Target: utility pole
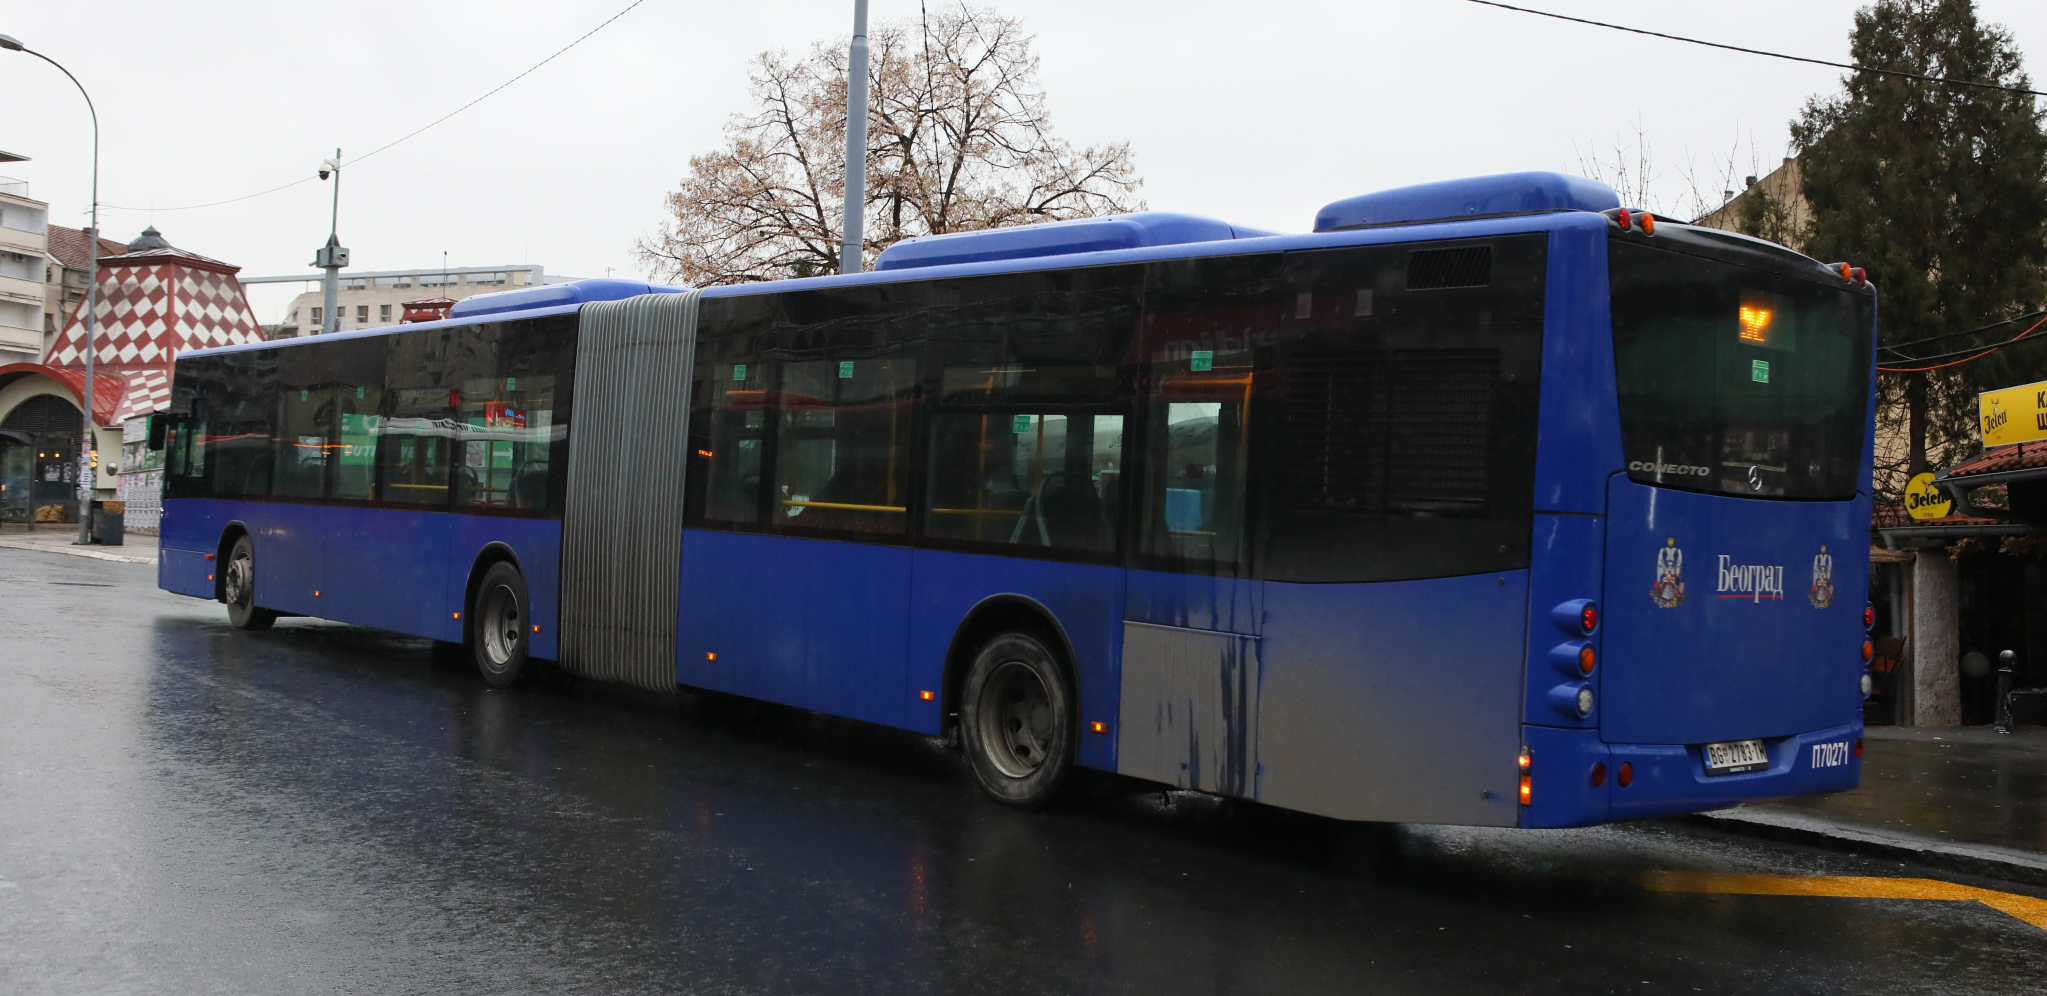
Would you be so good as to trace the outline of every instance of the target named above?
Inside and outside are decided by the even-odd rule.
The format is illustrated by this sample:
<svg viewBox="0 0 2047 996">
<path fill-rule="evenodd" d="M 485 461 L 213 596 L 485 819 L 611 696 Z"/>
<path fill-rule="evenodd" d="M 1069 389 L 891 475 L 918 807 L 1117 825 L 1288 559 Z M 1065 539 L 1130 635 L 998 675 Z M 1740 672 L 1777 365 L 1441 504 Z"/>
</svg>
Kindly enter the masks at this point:
<svg viewBox="0 0 2047 996">
<path fill-rule="evenodd" d="M 866 146 L 868 86 L 867 0 L 855 0 L 854 29 L 849 51 L 848 106 L 844 217 L 844 231 L 841 255 L 841 273 L 858 273 L 864 270 L 862 247 L 864 203 L 864 170 Z"/>
<path fill-rule="evenodd" d="M 98 173 L 99 133 L 96 110 L 87 91 L 69 70 L 42 53 L 27 49 L 20 41 L 8 35 L 0 34 L 0 50 L 21 52 L 36 57 L 59 69 L 79 90 L 87 104 L 93 128 L 93 156 L 91 191 L 91 227 L 88 233 L 89 279 L 84 318 L 84 360 L 82 433 L 77 450 L 78 469 L 79 533 L 76 543 L 82 545 L 91 543 L 92 498 L 97 480 L 96 426 L 94 418 L 94 386 L 96 306 L 98 281 L 97 254 L 99 238 L 97 185 Z"/>
<path fill-rule="evenodd" d="M 323 162 L 318 172 L 321 179 L 325 180 L 332 176 L 334 184 L 332 213 L 330 219 L 330 236 L 325 246 L 318 250 L 313 265 L 325 269 L 323 292 L 324 311 L 321 332 L 338 332 L 341 326 L 338 311 L 339 269 L 349 266 L 349 250 L 341 246 L 338 239 L 338 199 L 342 153 L 337 147 L 334 158 Z"/>
</svg>

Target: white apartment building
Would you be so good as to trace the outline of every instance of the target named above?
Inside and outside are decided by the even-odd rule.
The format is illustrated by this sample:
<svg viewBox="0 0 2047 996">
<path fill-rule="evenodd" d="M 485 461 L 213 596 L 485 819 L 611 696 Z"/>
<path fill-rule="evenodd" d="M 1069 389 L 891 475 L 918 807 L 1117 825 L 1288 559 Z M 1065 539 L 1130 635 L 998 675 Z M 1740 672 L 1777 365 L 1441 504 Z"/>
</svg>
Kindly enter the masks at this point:
<svg viewBox="0 0 2047 996">
<path fill-rule="evenodd" d="M 48 203 L 30 199 L 28 182 L 0 176 L 0 364 L 40 361 L 43 346 L 48 277 L 52 266 L 47 252 Z M 23 157 L 0 152 L 0 162 L 19 162 Z"/>
<path fill-rule="evenodd" d="M 402 320 L 407 302 L 436 298 L 458 300 L 475 295 L 527 286 L 569 282 L 577 277 L 548 277 L 543 266 L 532 264 L 362 272 L 342 275 L 337 299 L 343 331 L 394 325 Z M 294 298 L 271 338 L 316 334 L 325 326 L 322 275 L 302 275 L 243 277 L 241 283 L 305 283 L 309 290 Z"/>
</svg>

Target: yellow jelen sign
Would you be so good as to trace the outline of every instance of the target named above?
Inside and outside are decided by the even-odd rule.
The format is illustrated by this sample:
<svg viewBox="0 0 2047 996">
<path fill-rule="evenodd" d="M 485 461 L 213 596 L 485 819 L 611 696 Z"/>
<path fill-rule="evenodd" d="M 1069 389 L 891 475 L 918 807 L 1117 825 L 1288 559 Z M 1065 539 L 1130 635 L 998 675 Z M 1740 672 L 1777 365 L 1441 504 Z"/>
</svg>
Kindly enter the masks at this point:
<svg viewBox="0 0 2047 996">
<path fill-rule="evenodd" d="M 1952 508 L 1952 501 L 1945 492 L 1935 486 L 1935 475 L 1931 473 L 1922 473 L 1913 477 L 1906 486 L 1903 497 L 1909 515 L 1916 520 L 1938 519 L 1948 515 Z"/>
<path fill-rule="evenodd" d="M 1985 447 L 2028 441 L 2047 439 L 2047 382 L 2033 384 L 1982 393 L 1979 397 L 1979 422 Z"/>
</svg>

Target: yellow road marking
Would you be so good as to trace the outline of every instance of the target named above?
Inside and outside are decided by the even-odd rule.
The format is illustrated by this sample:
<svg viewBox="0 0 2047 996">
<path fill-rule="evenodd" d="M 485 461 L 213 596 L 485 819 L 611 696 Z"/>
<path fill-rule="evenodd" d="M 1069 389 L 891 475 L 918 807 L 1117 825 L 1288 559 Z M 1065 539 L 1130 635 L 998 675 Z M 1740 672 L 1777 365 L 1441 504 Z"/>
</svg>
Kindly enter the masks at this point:
<svg viewBox="0 0 2047 996">
<path fill-rule="evenodd" d="M 1642 885 L 1655 892 L 1926 900 L 1978 902 L 2047 931 L 2047 900 L 1921 878 L 1835 877 L 1665 871 L 1650 871 L 1641 876 Z"/>
</svg>

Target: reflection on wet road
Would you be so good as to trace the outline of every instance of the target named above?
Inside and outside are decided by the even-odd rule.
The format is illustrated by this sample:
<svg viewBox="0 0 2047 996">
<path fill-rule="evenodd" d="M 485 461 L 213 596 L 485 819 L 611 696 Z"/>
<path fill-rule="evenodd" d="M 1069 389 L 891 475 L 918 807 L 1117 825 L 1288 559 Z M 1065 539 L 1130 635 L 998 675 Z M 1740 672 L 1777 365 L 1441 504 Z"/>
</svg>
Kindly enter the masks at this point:
<svg viewBox="0 0 2047 996">
<path fill-rule="evenodd" d="M 422 641 L 303 619 L 254 635 L 229 630 L 219 606 L 156 592 L 152 568 L 0 550 L 0 992 L 606 992 L 915 993 L 2026 992 L 2047 980 L 2047 932 L 1975 902 L 1651 892 L 1639 883 L 1650 870 L 1913 877 L 1923 872 L 1656 823 L 1553 833 L 1351 826 L 1105 780 L 1087 797 L 1045 814 L 1008 811 L 978 798 L 950 755 L 925 738 L 717 696 L 654 697 L 581 683 L 496 693 Z"/>
</svg>

